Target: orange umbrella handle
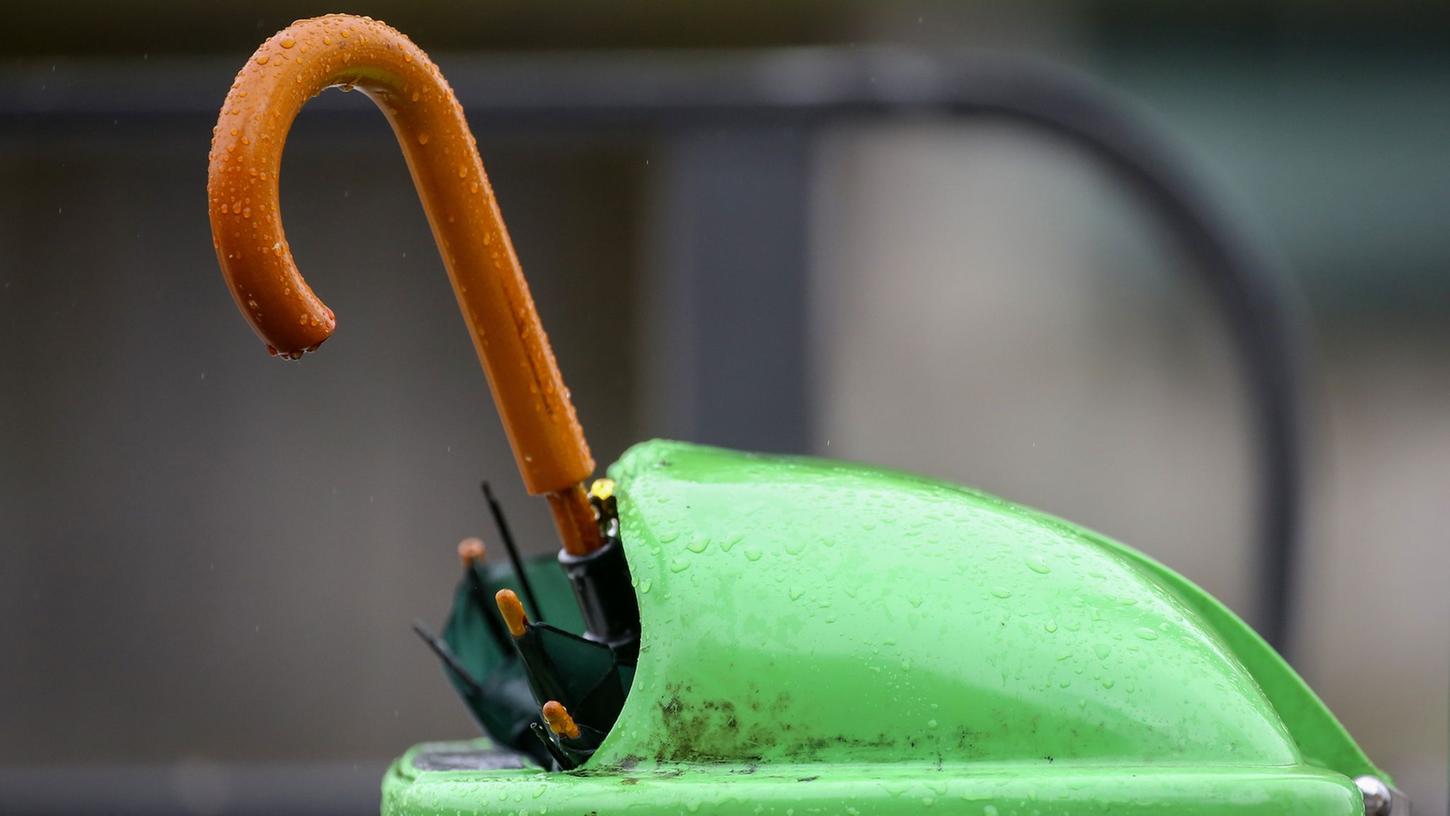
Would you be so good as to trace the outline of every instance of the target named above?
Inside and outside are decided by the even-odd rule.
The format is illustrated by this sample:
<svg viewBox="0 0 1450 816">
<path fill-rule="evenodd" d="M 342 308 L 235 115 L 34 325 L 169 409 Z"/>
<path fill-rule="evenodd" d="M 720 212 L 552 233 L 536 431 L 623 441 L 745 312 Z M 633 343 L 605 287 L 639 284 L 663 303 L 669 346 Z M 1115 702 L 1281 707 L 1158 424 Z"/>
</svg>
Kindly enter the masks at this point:
<svg viewBox="0 0 1450 816">
<path fill-rule="evenodd" d="M 524 278 L 461 106 L 435 64 L 410 39 L 380 21 L 346 15 L 330 15 L 296 22 L 262 44 L 239 73 L 226 100 L 213 136 L 208 185 L 211 224 L 218 260 L 238 306 L 273 353 L 293 359 L 319 346 L 335 329 L 334 313 L 317 297 L 296 268 L 281 224 L 278 184 L 284 142 L 301 105 L 327 87 L 360 88 L 382 109 L 398 138 L 495 399 L 527 489 L 533 494 L 547 494 L 567 550 L 580 555 L 599 547 L 599 533 L 581 483 L 595 466 Z"/>
</svg>

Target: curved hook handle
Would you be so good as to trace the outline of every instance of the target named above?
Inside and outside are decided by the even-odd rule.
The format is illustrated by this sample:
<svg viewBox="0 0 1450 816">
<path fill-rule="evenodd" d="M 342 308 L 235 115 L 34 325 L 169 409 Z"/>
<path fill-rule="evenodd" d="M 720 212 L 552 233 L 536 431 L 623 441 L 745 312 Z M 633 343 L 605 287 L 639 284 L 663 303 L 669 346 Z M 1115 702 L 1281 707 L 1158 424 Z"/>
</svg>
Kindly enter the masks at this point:
<svg viewBox="0 0 1450 816">
<path fill-rule="evenodd" d="M 293 359 L 319 346 L 335 329 L 334 313 L 316 296 L 296 268 L 281 224 L 278 185 L 284 141 L 302 104 L 328 87 L 360 88 L 386 115 L 402 148 L 530 494 L 547 494 L 567 550 L 578 555 L 599 547 L 599 534 L 581 482 L 594 471 L 594 463 L 540 321 L 461 106 L 435 64 L 410 39 L 380 21 L 345 14 L 297 21 L 262 44 L 239 73 L 227 97 L 213 134 L 208 185 L 211 224 L 218 260 L 238 306 L 272 353 Z"/>
</svg>

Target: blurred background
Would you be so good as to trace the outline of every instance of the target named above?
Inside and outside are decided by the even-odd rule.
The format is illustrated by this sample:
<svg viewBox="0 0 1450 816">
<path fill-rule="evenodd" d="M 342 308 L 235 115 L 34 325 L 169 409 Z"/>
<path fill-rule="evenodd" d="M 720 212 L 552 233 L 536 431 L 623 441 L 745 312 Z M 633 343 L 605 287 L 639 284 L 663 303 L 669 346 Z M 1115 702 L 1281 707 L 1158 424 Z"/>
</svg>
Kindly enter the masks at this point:
<svg viewBox="0 0 1450 816">
<path fill-rule="evenodd" d="M 1450 9 L 1374 4 L 980 3 L 546 4 L 506 1 L 462 7 L 433 3 L 47 4 L 8 7 L 0 37 L 0 813 L 375 813 L 378 781 L 389 759 L 416 741 L 472 736 L 476 730 L 408 623 L 442 619 L 456 578 L 455 542 L 488 531 L 477 480 L 492 478 L 521 537 L 539 552 L 554 546 L 545 508 L 524 494 L 401 156 L 386 123 L 362 95 L 326 94 L 301 115 L 289 142 L 281 193 L 298 264 L 340 317 L 327 349 L 293 365 L 269 359 L 233 307 L 212 255 L 204 191 L 210 130 L 233 73 L 263 38 L 297 17 L 346 10 L 387 19 L 432 53 L 463 99 L 554 346 L 602 467 L 638 439 L 665 437 L 874 462 L 974 485 L 1080 522 L 1157 556 L 1262 626 L 1276 588 L 1262 593 L 1255 431 L 1229 333 L 1190 259 L 1144 206 L 1080 151 L 1021 127 L 906 107 L 860 115 L 811 116 L 817 58 L 870 66 L 988 54 L 1075 71 L 1111 92 L 1175 145 L 1182 167 L 1291 283 L 1304 337 L 1305 528 L 1288 599 L 1287 656 L 1424 813 L 1445 811 L 1450 650 L 1450 554 L 1444 517 L 1450 498 Z"/>
</svg>

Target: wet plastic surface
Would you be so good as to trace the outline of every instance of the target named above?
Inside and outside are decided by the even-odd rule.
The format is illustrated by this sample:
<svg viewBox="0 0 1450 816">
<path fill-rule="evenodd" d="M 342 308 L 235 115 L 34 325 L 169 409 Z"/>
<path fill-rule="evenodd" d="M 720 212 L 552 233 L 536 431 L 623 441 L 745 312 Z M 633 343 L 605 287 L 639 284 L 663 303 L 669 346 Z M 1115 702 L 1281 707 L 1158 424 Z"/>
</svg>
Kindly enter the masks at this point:
<svg viewBox="0 0 1450 816">
<path fill-rule="evenodd" d="M 965 488 L 889 471 L 819 460 L 757 456 L 669 442 L 637 445 L 615 465 L 624 541 L 639 598 L 643 633 L 639 670 L 618 724 L 585 768 L 570 774 L 483 772 L 419 773 L 403 758 L 384 783 L 385 813 L 653 812 L 789 813 L 820 809 L 848 813 L 919 813 L 926 806 L 954 813 L 1361 813 L 1363 806 L 1349 774 L 1373 767 L 1303 683 L 1236 618 L 1186 581 L 1135 552 L 1073 525 Z"/>
</svg>

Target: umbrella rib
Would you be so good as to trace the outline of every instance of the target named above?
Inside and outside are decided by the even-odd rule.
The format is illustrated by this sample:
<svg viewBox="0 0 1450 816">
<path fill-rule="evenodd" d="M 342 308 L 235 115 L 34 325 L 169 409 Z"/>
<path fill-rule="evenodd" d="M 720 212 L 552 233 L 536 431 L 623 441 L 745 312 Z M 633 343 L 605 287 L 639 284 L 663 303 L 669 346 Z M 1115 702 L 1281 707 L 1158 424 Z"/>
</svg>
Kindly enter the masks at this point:
<svg viewBox="0 0 1450 816">
<path fill-rule="evenodd" d="M 492 518 L 505 547 L 507 554 L 523 593 L 524 599 L 528 605 L 531 619 L 538 621 L 543 619 L 543 614 L 523 565 L 516 543 L 501 506 L 494 494 L 489 481 L 483 480 L 480 485 L 489 508 Z"/>
<path fill-rule="evenodd" d="M 461 663 L 444 641 L 432 633 L 419 621 L 415 621 L 412 626 L 413 630 L 444 664 L 447 669 L 461 680 L 463 684 L 469 687 L 469 696 L 483 695 L 483 687 Z"/>
</svg>

